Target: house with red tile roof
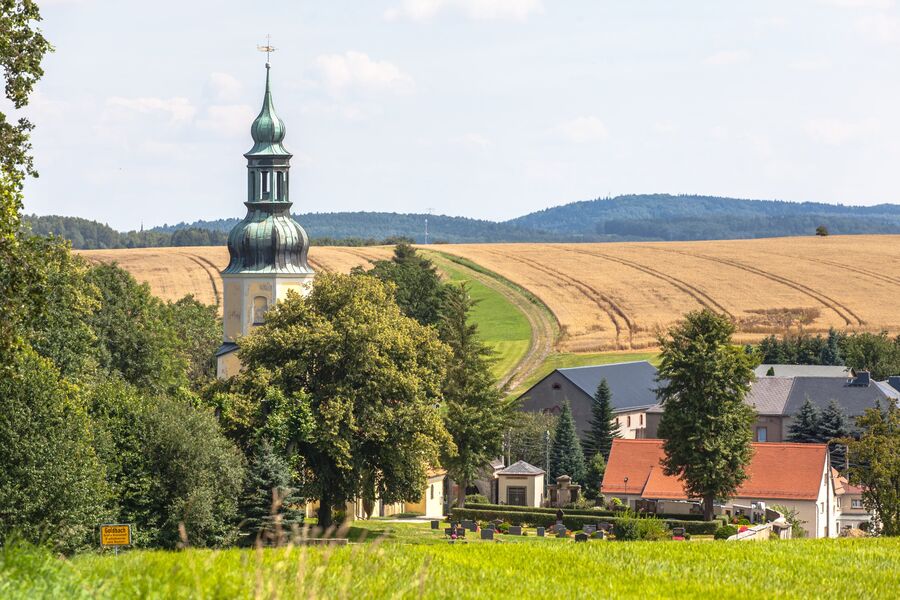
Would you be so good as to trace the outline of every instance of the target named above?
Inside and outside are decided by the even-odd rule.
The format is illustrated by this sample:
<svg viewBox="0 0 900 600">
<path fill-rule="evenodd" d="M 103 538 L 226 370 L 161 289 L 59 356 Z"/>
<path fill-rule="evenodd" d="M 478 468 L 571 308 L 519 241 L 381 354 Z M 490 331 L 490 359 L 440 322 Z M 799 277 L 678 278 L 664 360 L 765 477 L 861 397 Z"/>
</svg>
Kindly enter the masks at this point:
<svg viewBox="0 0 900 600">
<path fill-rule="evenodd" d="M 724 502 L 721 509 L 731 515 L 736 507 L 748 507 L 761 502 L 768 506 L 779 504 L 796 510 L 809 537 L 836 537 L 838 533 L 837 520 L 840 513 L 827 446 L 823 444 L 769 443 L 752 443 L 754 454 L 747 468 L 748 479 L 742 484 L 733 497 Z M 656 439 L 640 440 L 615 439 L 613 445 L 600 491 L 608 498 L 617 497 L 632 507 L 663 504 L 670 507 L 677 503 L 687 507 L 700 499 L 688 498 L 680 478 L 665 475 L 661 463 L 664 457 L 663 440 Z M 670 512 L 669 508 L 658 512 Z"/>
</svg>

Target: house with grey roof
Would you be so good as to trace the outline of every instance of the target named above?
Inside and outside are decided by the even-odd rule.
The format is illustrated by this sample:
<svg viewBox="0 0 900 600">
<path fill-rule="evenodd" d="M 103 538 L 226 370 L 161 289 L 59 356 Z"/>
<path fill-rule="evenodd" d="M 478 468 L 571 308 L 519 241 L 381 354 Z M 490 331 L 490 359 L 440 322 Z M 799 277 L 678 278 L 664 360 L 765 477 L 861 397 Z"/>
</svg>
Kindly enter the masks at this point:
<svg viewBox="0 0 900 600">
<path fill-rule="evenodd" d="M 637 361 L 602 365 L 556 369 L 522 394 L 519 399 L 521 410 L 528 412 L 540 412 L 558 414 L 564 404 L 569 403 L 580 436 L 584 437 L 589 429 L 592 415 L 591 409 L 594 395 L 601 381 L 605 378 L 610 389 L 613 409 L 620 425 L 620 434 L 627 438 L 642 437 L 646 422 L 644 413 L 646 409 L 656 404 L 657 369 L 647 361 Z"/>
<path fill-rule="evenodd" d="M 790 425 L 807 398 L 820 410 L 824 410 L 832 400 L 836 401 L 851 422 L 868 410 L 878 405 L 900 404 L 900 389 L 895 388 L 889 381 L 897 381 L 895 377 L 888 381 L 877 382 L 871 379 L 868 372 L 860 372 L 855 377 L 843 378 L 830 376 L 762 377 L 755 380 L 745 401 L 756 408 L 758 416 L 754 429 L 754 442 L 780 442 L 788 439 Z M 655 437 L 663 409 L 659 404 L 647 410 L 645 437 Z"/>
</svg>

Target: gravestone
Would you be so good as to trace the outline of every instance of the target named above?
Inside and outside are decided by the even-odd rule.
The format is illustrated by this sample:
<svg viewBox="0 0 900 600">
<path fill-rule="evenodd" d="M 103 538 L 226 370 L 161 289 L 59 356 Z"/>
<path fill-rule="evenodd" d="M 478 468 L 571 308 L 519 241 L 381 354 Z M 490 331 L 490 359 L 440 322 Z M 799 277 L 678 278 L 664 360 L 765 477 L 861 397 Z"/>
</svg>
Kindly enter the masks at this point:
<svg viewBox="0 0 900 600">
<path fill-rule="evenodd" d="M 558 524 L 554 527 L 558 534 L 559 533 L 565 533 L 567 530 L 565 526 L 566 525 Z"/>
<path fill-rule="evenodd" d="M 476 529 L 476 525 L 474 521 L 468 520 L 463 520 L 461 524 L 462 528 L 467 529 L 474 532 Z"/>
<path fill-rule="evenodd" d="M 557 532 L 557 537 L 560 538 L 566 538 L 567 536 L 566 530 L 564 528 L 562 529 L 558 529 Z"/>
<path fill-rule="evenodd" d="M 606 535 L 608 534 L 602 530 L 598 530 L 591 535 L 592 538 L 597 539 L 606 539 Z"/>
<path fill-rule="evenodd" d="M 481 530 L 481 540 L 494 540 L 494 530 L 491 528 L 485 528 Z"/>
<path fill-rule="evenodd" d="M 509 531 L 509 535 L 514 535 L 518 536 L 522 535 L 522 530 L 521 526 L 510 526 Z"/>
<path fill-rule="evenodd" d="M 448 537 L 452 535 L 456 532 L 456 528 L 452 527 L 447 527 L 449 528 L 445 528 L 445 535 L 449 536 Z"/>
<path fill-rule="evenodd" d="M 543 527 L 537 527 L 536 530 L 536 535 L 539 537 L 544 537 L 545 535 L 545 528 Z"/>
<path fill-rule="evenodd" d="M 597 526 L 592 524 L 587 524 L 583 526 L 583 532 L 589 535 L 597 531 Z"/>
<path fill-rule="evenodd" d="M 458 538 L 462 538 L 466 537 L 466 529 L 464 528 L 459 528 L 456 530 L 457 536 Z"/>
<path fill-rule="evenodd" d="M 431 523 L 431 529 L 436 530 L 440 529 L 440 521 L 438 520 L 432 520 Z"/>
<path fill-rule="evenodd" d="M 578 542 L 587 542 L 589 537 L 587 533 L 582 532 L 575 534 L 575 541 Z"/>
<path fill-rule="evenodd" d="M 685 535 L 685 528 L 683 527 L 676 527 L 672 529 L 672 537 L 675 538 L 681 538 L 683 539 Z"/>
</svg>

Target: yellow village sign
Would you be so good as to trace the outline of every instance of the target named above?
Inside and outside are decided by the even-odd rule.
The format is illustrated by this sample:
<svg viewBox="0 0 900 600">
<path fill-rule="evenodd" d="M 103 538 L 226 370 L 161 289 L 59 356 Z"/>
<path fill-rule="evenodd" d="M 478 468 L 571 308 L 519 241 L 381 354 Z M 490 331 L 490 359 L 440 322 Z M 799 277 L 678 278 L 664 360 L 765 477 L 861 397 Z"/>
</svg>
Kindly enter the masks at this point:
<svg viewBox="0 0 900 600">
<path fill-rule="evenodd" d="M 101 540 L 101 545 L 105 547 L 114 546 L 127 546 L 131 545 L 131 525 L 125 524 L 106 524 L 100 526 Z"/>
</svg>

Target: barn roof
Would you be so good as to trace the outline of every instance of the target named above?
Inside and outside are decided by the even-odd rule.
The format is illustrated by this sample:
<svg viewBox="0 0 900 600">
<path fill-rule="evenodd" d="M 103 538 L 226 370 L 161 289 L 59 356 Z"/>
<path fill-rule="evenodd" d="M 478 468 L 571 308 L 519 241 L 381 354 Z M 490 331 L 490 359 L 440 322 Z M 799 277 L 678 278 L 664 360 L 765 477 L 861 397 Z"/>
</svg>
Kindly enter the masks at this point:
<svg viewBox="0 0 900 600">
<path fill-rule="evenodd" d="M 658 385 L 656 378 L 658 369 L 646 361 L 635 361 L 602 365 L 557 369 L 556 371 L 571 382 L 588 396 L 593 397 L 602 379 L 606 379 L 611 392 L 613 409 L 618 410 L 646 407 L 653 405 L 657 402 L 655 389 Z"/>
</svg>

